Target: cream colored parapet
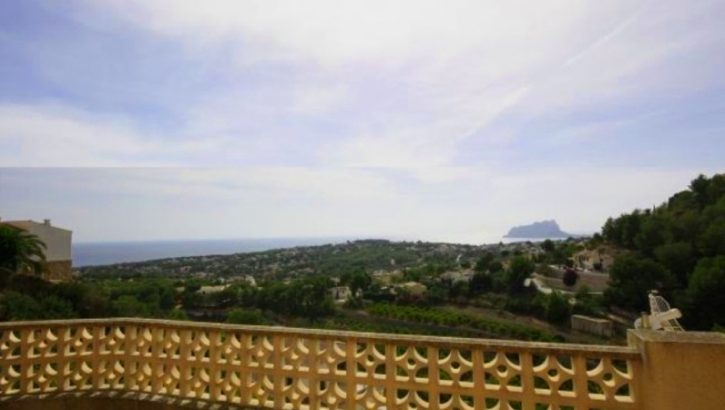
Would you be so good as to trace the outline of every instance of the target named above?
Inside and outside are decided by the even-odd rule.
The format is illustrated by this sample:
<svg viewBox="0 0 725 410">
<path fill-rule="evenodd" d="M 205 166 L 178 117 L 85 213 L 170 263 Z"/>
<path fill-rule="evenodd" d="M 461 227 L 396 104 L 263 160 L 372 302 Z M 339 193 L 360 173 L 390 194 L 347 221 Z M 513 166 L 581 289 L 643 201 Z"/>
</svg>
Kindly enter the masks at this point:
<svg viewBox="0 0 725 410">
<path fill-rule="evenodd" d="M 642 409 L 650 409 L 725 409 L 725 334 L 706 332 L 670 332 L 639 330 L 629 333 L 629 344 L 642 352 L 642 373 L 640 377 Z"/>
<path fill-rule="evenodd" d="M 635 347 L 595 346 L 345 332 L 253 326 L 239 326 L 133 319 L 86 320 L 0 323 L 0 398 L 7 400 L 30 396 L 63 393 L 129 392 L 255 407 L 305 409 L 644 409 L 639 383 L 643 376 L 641 355 Z M 647 374 L 646 381 L 659 376 Z"/>
</svg>

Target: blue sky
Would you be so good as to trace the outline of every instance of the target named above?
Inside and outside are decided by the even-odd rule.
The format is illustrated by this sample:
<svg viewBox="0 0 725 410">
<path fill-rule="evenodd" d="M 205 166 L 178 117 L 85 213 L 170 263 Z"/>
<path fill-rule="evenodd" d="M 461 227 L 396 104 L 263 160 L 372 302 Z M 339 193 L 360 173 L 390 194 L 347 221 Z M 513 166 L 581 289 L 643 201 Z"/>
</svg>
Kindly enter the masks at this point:
<svg viewBox="0 0 725 410">
<path fill-rule="evenodd" d="M 49 218 L 74 230 L 78 240 L 118 240 L 290 236 L 383 236 L 473 242 L 483 242 L 499 236 L 511 225 L 552 218 L 571 231 L 596 231 L 607 216 L 663 201 L 699 173 L 723 172 L 725 161 L 725 30 L 723 1 L 551 1 L 547 2 L 413 1 L 279 1 L 105 1 L 75 0 L 60 2 L 5 0 L 0 22 L 0 218 Z"/>
</svg>

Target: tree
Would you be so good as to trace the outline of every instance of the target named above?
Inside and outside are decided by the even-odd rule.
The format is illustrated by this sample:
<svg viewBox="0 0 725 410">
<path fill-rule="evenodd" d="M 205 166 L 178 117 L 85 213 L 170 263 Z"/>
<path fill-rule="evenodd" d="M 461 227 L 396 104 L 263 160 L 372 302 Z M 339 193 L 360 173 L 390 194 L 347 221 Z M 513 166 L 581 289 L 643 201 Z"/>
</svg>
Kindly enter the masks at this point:
<svg viewBox="0 0 725 410">
<path fill-rule="evenodd" d="M 174 288 L 170 283 L 166 283 L 158 288 L 159 296 L 159 308 L 164 311 L 168 310 L 173 309 L 176 303 L 176 292 Z"/>
<path fill-rule="evenodd" d="M 169 313 L 167 317 L 168 319 L 175 320 L 188 320 L 188 317 L 183 309 L 172 309 Z"/>
<path fill-rule="evenodd" d="M 509 268 L 506 273 L 505 279 L 508 290 L 512 294 L 521 292 L 524 287 L 524 282 L 533 272 L 535 268 L 534 263 L 524 256 L 517 256 L 513 258 L 512 257 Z"/>
<path fill-rule="evenodd" d="M 689 189 L 672 195 L 664 205 L 642 211 L 638 210 L 607 220 L 602 230 L 603 237 L 611 243 L 632 251 L 629 257 L 622 259 L 611 274 L 612 286 L 606 294 L 607 303 L 617 303 L 622 307 L 634 309 L 646 309 L 646 293 L 655 287 L 677 297 L 674 301 L 682 303 L 689 301 L 684 295 L 689 292 L 694 268 L 703 258 L 715 258 L 725 254 L 725 174 L 716 174 L 709 178 L 701 174 L 691 182 Z"/>
<path fill-rule="evenodd" d="M 474 271 L 478 273 L 484 273 L 490 270 L 491 264 L 495 258 L 493 254 L 489 252 L 487 252 L 479 258 L 475 264 Z"/>
<path fill-rule="evenodd" d="M 590 302 L 592 299 L 592 295 L 590 294 L 590 290 L 588 286 L 586 285 L 582 285 L 577 291 L 575 295 L 575 299 L 579 302 L 586 303 Z"/>
<path fill-rule="evenodd" d="M 124 317 L 149 317 L 150 313 L 148 308 L 145 304 L 141 302 L 133 295 L 123 295 L 113 302 L 113 307 L 117 315 Z"/>
<path fill-rule="evenodd" d="M 640 225 L 637 233 L 634 238 L 634 242 L 637 248 L 647 256 L 653 256 L 654 249 L 670 240 L 668 226 L 664 219 L 656 216 L 646 216 Z"/>
<path fill-rule="evenodd" d="M 640 257 L 632 253 L 621 255 L 616 258 L 610 271 L 610 287 L 605 294 L 609 302 L 624 308 L 629 308 L 639 311 L 648 310 L 648 303 L 647 294 L 654 289 L 667 289 L 673 284 L 673 280 L 669 273 L 663 266 L 651 259 Z"/>
<path fill-rule="evenodd" d="M 492 284 L 492 279 L 490 275 L 486 273 L 476 272 L 472 277 L 469 284 L 469 292 L 470 296 L 477 296 L 487 291 L 491 290 Z"/>
<path fill-rule="evenodd" d="M 686 292 L 688 305 L 684 319 L 689 323 L 700 329 L 711 329 L 714 325 L 725 326 L 725 256 L 717 256 L 719 257 L 702 259 L 695 267 Z"/>
<path fill-rule="evenodd" d="M 42 311 L 40 306 L 36 300 L 30 296 L 13 291 L 7 291 L 0 295 L 0 319 L 9 321 L 16 320 L 35 320 L 40 319 L 42 315 Z"/>
<path fill-rule="evenodd" d="M 725 255 L 725 218 L 716 222 L 711 223 L 702 233 L 699 238 L 699 245 L 702 253 L 707 256 Z"/>
<path fill-rule="evenodd" d="M 562 324 L 569 318 L 570 312 L 570 307 L 567 298 L 558 292 L 553 292 L 547 296 L 545 307 L 545 312 L 547 321 L 557 324 Z"/>
<path fill-rule="evenodd" d="M 51 294 L 40 294 L 35 297 L 12 290 L 3 292 L 5 293 L 0 296 L 0 320 L 27 320 L 50 319 L 62 319 L 76 317 L 77 315 L 70 302 L 55 295 Z"/>
<path fill-rule="evenodd" d="M 494 273 L 503 271 L 503 265 L 500 261 L 496 260 L 489 265 L 489 272 Z"/>
<path fill-rule="evenodd" d="M 184 308 L 189 309 L 199 307 L 202 303 L 202 295 L 196 292 L 190 292 L 184 291 L 181 296 L 181 303 Z"/>
<path fill-rule="evenodd" d="M 552 240 L 548 239 L 544 240 L 541 245 L 542 249 L 548 253 L 552 253 L 556 249 L 556 245 L 555 244 Z"/>
<path fill-rule="evenodd" d="M 330 284 L 329 278 L 318 276 L 296 281 L 290 287 L 287 300 L 291 302 L 294 314 L 305 317 L 312 321 L 329 314 L 334 310 L 331 297 L 328 291 Z M 285 299 L 278 299 L 277 303 L 281 300 Z"/>
<path fill-rule="evenodd" d="M 42 298 L 40 301 L 40 305 L 42 314 L 41 319 L 66 319 L 76 317 L 76 313 L 73 308 L 70 302 L 55 295 L 50 295 Z"/>
<path fill-rule="evenodd" d="M 194 293 L 200 290 L 202 285 L 201 281 L 197 279 L 192 278 L 192 279 L 187 280 L 185 285 L 184 290 L 187 293 Z"/>
<path fill-rule="evenodd" d="M 34 297 L 51 293 L 53 290 L 53 284 L 40 278 L 42 277 L 28 275 L 12 275 L 6 283 L 6 290 L 10 290 L 29 295 L 29 296 Z"/>
<path fill-rule="evenodd" d="M 427 289 L 425 294 L 425 298 L 427 303 L 432 305 L 444 303 L 446 301 L 448 294 L 448 289 L 438 282 L 433 282 Z"/>
<path fill-rule="evenodd" d="M 354 295 L 359 291 L 364 291 L 372 284 L 372 280 L 371 276 L 364 271 L 357 271 L 351 275 L 347 283 Z"/>
<path fill-rule="evenodd" d="M 578 280 L 579 276 L 575 269 L 571 268 L 566 268 L 562 278 L 562 281 L 567 287 L 571 287 L 575 285 Z"/>
<path fill-rule="evenodd" d="M 38 273 L 42 272 L 45 261 L 45 253 L 46 245 L 36 236 L 6 225 L 0 225 L 0 286 L 4 286 L 8 277 L 23 271 L 31 273 Z"/>
<path fill-rule="evenodd" d="M 453 282 L 449 288 L 448 293 L 449 299 L 454 300 L 459 298 L 464 297 L 469 293 L 468 287 L 468 283 L 465 281 L 457 281 Z"/>
<path fill-rule="evenodd" d="M 708 201 L 708 193 L 710 182 L 706 176 L 700 174 L 696 179 L 692 181 L 689 187 L 693 194 L 696 202 L 702 209 Z"/>
<path fill-rule="evenodd" d="M 694 261 L 692 247 L 688 242 L 672 242 L 661 245 L 653 251 L 658 262 L 662 264 L 678 281 L 681 286 L 687 287 L 688 277 L 692 270 Z"/>
</svg>

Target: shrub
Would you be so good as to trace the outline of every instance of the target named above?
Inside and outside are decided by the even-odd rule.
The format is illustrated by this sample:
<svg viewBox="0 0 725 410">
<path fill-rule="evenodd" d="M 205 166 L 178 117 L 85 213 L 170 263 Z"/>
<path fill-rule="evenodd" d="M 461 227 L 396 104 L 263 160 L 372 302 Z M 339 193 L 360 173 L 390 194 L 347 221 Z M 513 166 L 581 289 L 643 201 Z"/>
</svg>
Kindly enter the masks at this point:
<svg viewBox="0 0 725 410">
<path fill-rule="evenodd" d="M 237 324 L 245 324 L 258 325 L 266 323 L 267 321 L 265 317 L 260 310 L 254 309 L 246 309 L 238 308 L 230 311 L 227 315 L 226 319 L 226 323 Z"/>
<path fill-rule="evenodd" d="M 512 259 L 508 271 L 506 272 L 505 279 L 508 290 L 510 294 L 513 294 L 522 292 L 524 288 L 524 282 L 535 269 L 534 263 L 528 259 L 522 256 L 517 256 Z"/>
<path fill-rule="evenodd" d="M 545 307 L 546 311 L 546 320 L 552 323 L 559 324 L 564 323 L 569 318 L 570 312 L 570 307 L 566 297 L 557 292 L 553 292 L 548 296 Z"/>
<path fill-rule="evenodd" d="M 571 287 L 575 285 L 578 280 L 579 276 L 579 274 L 572 268 L 567 268 L 564 273 L 562 280 L 565 285 L 569 287 Z"/>
</svg>

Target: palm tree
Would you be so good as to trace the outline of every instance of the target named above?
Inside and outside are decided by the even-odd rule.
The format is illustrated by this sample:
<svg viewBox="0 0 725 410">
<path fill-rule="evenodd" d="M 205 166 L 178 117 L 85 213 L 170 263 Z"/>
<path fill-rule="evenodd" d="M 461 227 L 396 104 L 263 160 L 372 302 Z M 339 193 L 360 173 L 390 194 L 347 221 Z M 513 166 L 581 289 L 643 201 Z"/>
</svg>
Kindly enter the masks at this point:
<svg viewBox="0 0 725 410">
<path fill-rule="evenodd" d="M 4 286 L 8 278 L 13 275 L 20 272 L 38 273 L 42 272 L 45 261 L 45 252 L 46 246 L 37 236 L 15 228 L 5 225 L 0 225 L 0 286 Z"/>
</svg>

